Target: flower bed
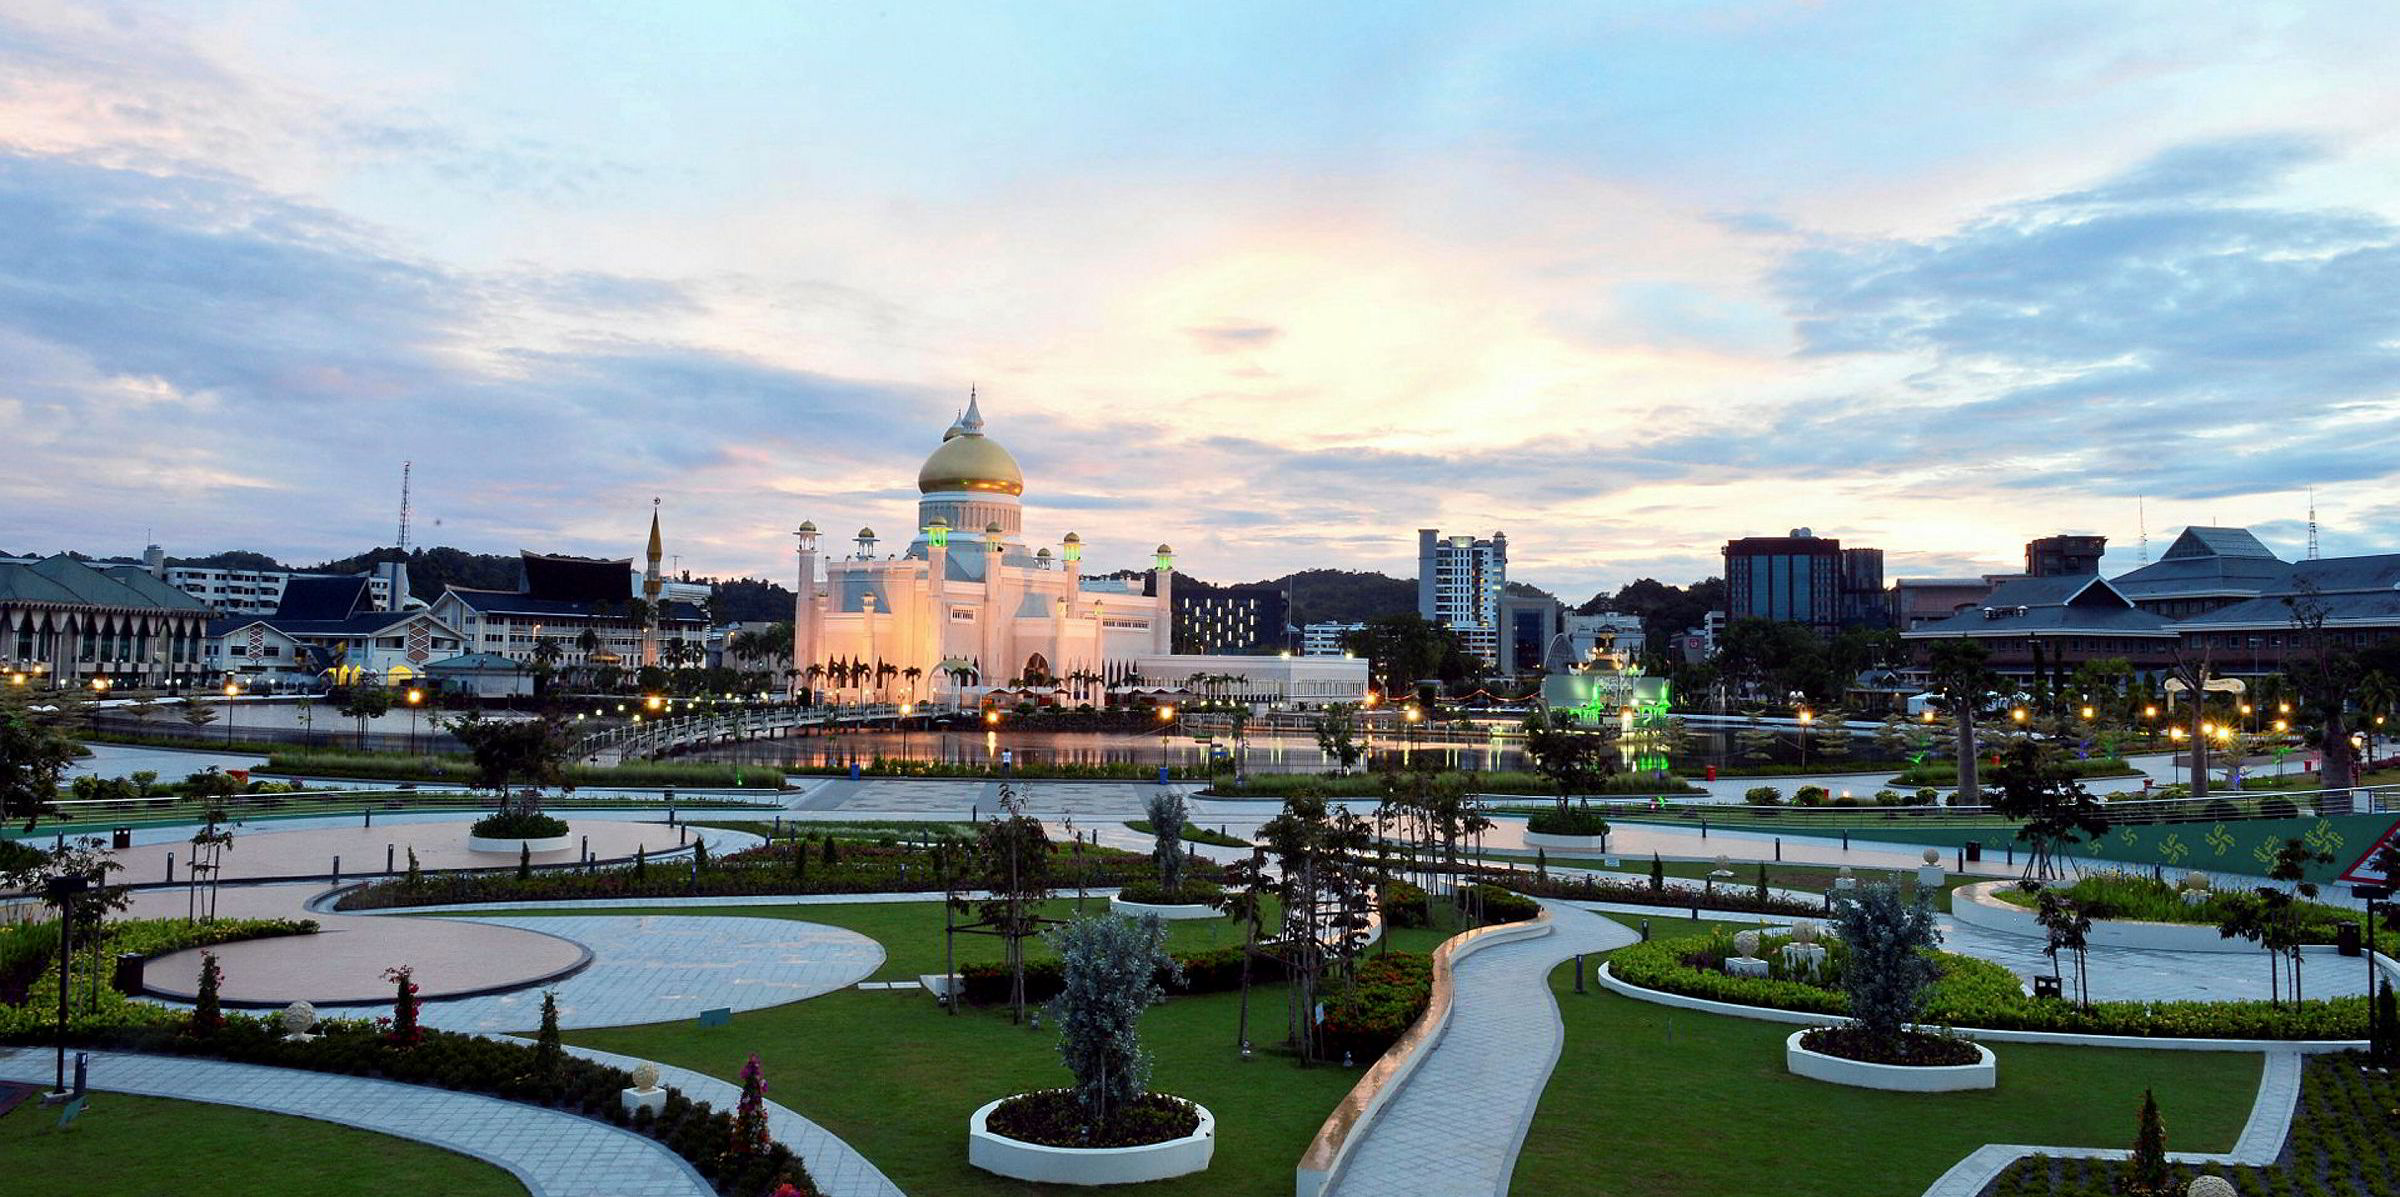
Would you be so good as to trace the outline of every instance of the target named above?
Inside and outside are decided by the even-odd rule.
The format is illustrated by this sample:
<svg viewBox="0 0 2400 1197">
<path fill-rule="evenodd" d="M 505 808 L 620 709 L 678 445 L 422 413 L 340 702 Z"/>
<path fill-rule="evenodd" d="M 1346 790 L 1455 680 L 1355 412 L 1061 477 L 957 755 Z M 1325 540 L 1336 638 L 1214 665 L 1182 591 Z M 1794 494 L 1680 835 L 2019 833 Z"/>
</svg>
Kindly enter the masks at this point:
<svg viewBox="0 0 2400 1197">
<path fill-rule="evenodd" d="M 2178 886 L 2142 875 L 2117 870 L 2086 875 L 2072 885 L 2050 890 L 2075 902 L 2082 912 L 2096 921 L 2117 920 L 2208 926 L 2219 926 L 2235 903 L 2254 900 L 2255 895 L 2246 889 L 2210 893 L 2202 903 L 2186 903 Z M 2304 944 L 2329 944 L 2337 942 L 2339 926 L 2363 922 L 2359 912 L 2307 900 L 2295 900 L 2286 912 L 2294 918 Z M 1997 885 L 1983 891 L 1996 900 L 2027 909 L 2037 908 L 2040 893 L 2012 885 Z"/>
<path fill-rule="evenodd" d="M 1236 945 L 1203 952 L 1173 955 L 1183 971 L 1183 980 L 1161 979 L 1171 993 L 1192 994 L 1231 992 L 1240 988 L 1243 949 Z M 1012 978 L 1006 965 L 995 962 L 975 962 L 958 967 L 963 998 L 972 1005 L 989 1005 L 1007 1002 Z M 1027 1001 L 1045 1001 L 1057 995 L 1063 984 L 1062 964 L 1054 957 L 1026 960 L 1024 970 Z M 1261 956 L 1250 963 L 1252 984 L 1270 984 L 1282 980 L 1281 968 L 1274 958 Z"/>
<path fill-rule="evenodd" d="M 659 1141 L 684 1158 L 722 1194 L 753 1197 L 789 1183 L 804 1197 L 816 1194 L 803 1162 L 781 1143 L 754 1154 L 735 1150 L 734 1116 L 669 1088 L 661 1112 L 627 1114 L 620 1094 L 634 1083 L 629 1071 L 568 1055 L 544 1062 L 535 1045 L 421 1028 L 413 1046 L 398 1045 L 376 1023 L 361 1019 L 322 1020 L 319 1038 L 309 1043 L 288 1043 L 276 1016 L 226 1015 L 223 1026 L 203 1037 L 188 1033 L 184 1012 L 154 1007 L 169 1017 L 135 1025 L 84 1028 L 70 1037 L 75 1044 L 157 1054 L 202 1056 L 259 1065 L 371 1077 L 478 1093 L 555 1108 L 626 1128 Z"/>
<path fill-rule="evenodd" d="M 1377 1059 L 1424 1013 L 1431 999 L 1432 958 L 1421 953 L 1377 953 L 1358 960 L 1349 979 L 1326 988 L 1323 995 L 1324 1018 L 1319 1028 L 1321 1051 L 1326 1058 L 1348 1057 L 1361 1064 Z"/>
<path fill-rule="evenodd" d="M 1385 881 L 1380 889 L 1379 910 L 1387 928 L 1422 928 L 1430 925 L 1430 897 L 1423 888 L 1407 881 L 1394 879 Z"/>
<path fill-rule="evenodd" d="M 1795 1032 L 1786 1038 L 1786 1067 L 1793 1074 L 1829 1083 L 1893 1092 L 1939 1093 L 1996 1088 L 1997 1058 L 1989 1049 L 1965 1040 L 1938 1035 L 1906 1033 L 1897 1041 L 1878 1038 L 1856 1028 L 1816 1028 Z"/>
<path fill-rule="evenodd" d="M 1154 1092 L 1143 1095 L 1086 1134 L 1072 1090 L 1060 1089 L 1020 1094 L 1000 1101 L 986 1120 L 987 1130 L 1007 1138 L 1047 1146 L 1077 1148 L 1142 1146 L 1188 1136 L 1196 1131 L 1200 1122 L 1197 1107 L 1184 1099 Z"/>
<path fill-rule="evenodd" d="M 2151 1037 L 2298 1040 L 2341 1040 L 2365 1038 L 2368 1000 L 2361 995 L 2277 1006 L 2265 1001 L 2099 1001 L 2086 1010 L 2064 1001 L 2035 999 L 2025 994 L 2016 975 L 1998 964 L 1950 953 L 1935 953 L 1941 973 L 1928 990 L 1921 1023 L 1971 1028 Z M 1610 957 L 1610 973 L 1628 984 L 1680 995 L 1774 1009 L 1839 1016 L 1847 1013 L 1847 999 L 1839 989 L 1842 955 L 1838 941 L 1828 943 L 1829 964 L 1818 983 L 1786 977 L 1774 953 L 1766 953 L 1771 971 L 1768 978 L 1735 977 L 1716 971 L 1732 948 L 1730 931 L 1720 931 L 1703 939 L 1656 940 L 1623 948 Z"/>
<path fill-rule="evenodd" d="M 1852 1026 L 1817 1028 L 1799 1033 L 1801 1045 L 1810 1051 L 1853 1061 L 1895 1066 L 1930 1067 L 1973 1065 L 1980 1057 L 1974 1044 L 1958 1037 L 1918 1032 L 1905 1032 L 1895 1040 L 1880 1039 Z"/>
<path fill-rule="evenodd" d="M 562 839 L 569 834 L 568 824 L 563 820 L 544 814 L 512 811 L 488 815 L 476 821 L 470 828 L 472 837 L 495 840 L 543 840 Z"/>
<path fill-rule="evenodd" d="M 6 973 L 0 973 L 0 1040 L 55 1034 L 58 992 L 55 923 L 0 928 L 0 960 L 7 961 Z M 125 920 L 107 924 L 106 940 L 99 947 L 103 961 L 123 952 L 153 958 L 192 948 L 246 940 L 316 933 L 319 925 L 313 920 L 225 920 L 196 925 L 181 919 Z M 88 946 L 78 940 L 68 1024 L 70 1034 L 96 1027 L 178 1023 L 187 1016 L 178 1009 L 132 1000 L 109 985 L 107 975 L 90 976 Z"/>
<path fill-rule="evenodd" d="M 1540 897 L 1639 905 L 1649 905 L 1795 917 L 1824 917 L 1823 902 L 1807 902 L 1770 894 L 1761 902 L 1754 886 L 1733 882 L 1711 888 L 1661 880 L 1657 885 L 1628 880 L 1615 880 L 1594 875 L 1570 876 L 1518 872 L 1501 874 L 1507 888 Z"/>
<path fill-rule="evenodd" d="M 1124 902 L 1155 906 L 1218 906 L 1224 899 L 1224 889 L 1214 882 L 1187 878 L 1178 889 L 1171 892 L 1153 878 L 1125 882 L 1120 889 L 1120 897 Z"/>
</svg>

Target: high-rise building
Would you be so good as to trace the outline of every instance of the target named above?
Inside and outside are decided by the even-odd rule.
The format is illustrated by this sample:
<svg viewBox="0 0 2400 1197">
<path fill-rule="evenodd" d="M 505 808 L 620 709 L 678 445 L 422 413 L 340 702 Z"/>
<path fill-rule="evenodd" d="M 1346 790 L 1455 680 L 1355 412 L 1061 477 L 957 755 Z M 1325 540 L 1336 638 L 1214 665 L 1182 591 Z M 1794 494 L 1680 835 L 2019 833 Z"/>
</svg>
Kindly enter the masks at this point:
<svg viewBox="0 0 2400 1197">
<path fill-rule="evenodd" d="M 1288 630 L 1289 599 L 1286 590 L 1276 586 L 1210 586 L 1187 583 L 1173 591 L 1173 651 L 1183 654 L 1259 654 L 1285 651 L 1291 646 Z"/>
<path fill-rule="evenodd" d="M 1504 595 L 1500 603 L 1499 652 L 1494 663 L 1501 671 L 1512 674 L 1532 672 L 1542 669 L 1552 641 L 1560 634 L 1565 616 L 1563 605 L 1554 597 L 1527 595 Z"/>
<path fill-rule="evenodd" d="M 1838 539 L 1817 537 L 1809 528 L 1795 528 L 1786 537 L 1750 537 L 1729 541 L 1723 550 L 1729 618 L 1757 618 L 1805 624 L 1826 635 L 1848 626 L 1885 626 L 1890 619 L 1883 587 L 1883 555 L 1880 549 L 1860 548 L 1845 550 Z"/>
<path fill-rule="evenodd" d="M 2107 538 L 2101 535 L 2060 534 L 2032 540 L 2026 544 L 2026 575 L 2033 577 L 2087 576 L 2097 575 Z"/>
<path fill-rule="evenodd" d="M 1419 529 L 1419 615 L 1457 631 L 1466 652 L 1498 664 L 1502 597 L 1506 587 L 1507 541 L 1504 533 L 1496 532 L 1487 540 L 1464 535 L 1443 538 L 1436 529 Z"/>
<path fill-rule="evenodd" d="M 1325 621 L 1306 625 L 1302 633 L 1302 653 L 1306 656 L 1318 657 L 1343 656 L 1348 652 L 1344 645 L 1344 637 L 1353 632 L 1363 630 L 1366 625 L 1361 622 L 1345 622 Z"/>
</svg>

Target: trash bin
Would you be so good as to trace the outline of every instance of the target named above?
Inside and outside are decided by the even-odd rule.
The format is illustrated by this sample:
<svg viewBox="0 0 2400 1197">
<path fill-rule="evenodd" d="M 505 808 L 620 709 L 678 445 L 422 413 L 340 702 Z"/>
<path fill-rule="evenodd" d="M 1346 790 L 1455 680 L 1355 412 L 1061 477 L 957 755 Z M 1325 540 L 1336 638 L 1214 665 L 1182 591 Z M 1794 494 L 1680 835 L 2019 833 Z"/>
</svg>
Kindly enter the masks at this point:
<svg viewBox="0 0 2400 1197">
<path fill-rule="evenodd" d="M 111 830 L 111 849 L 120 850 L 129 849 L 132 845 L 132 829 L 128 827 L 118 827 Z"/>
<path fill-rule="evenodd" d="M 2363 953 L 2359 923 L 2354 922 L 2344 922 L 2337 925 L 2337 953 L 2345 957 L 2360 957 Z"/>
<path fill-rule="evenodd" d="M 1169 785 L 1169 766 L 1162 765 L 1158 767 L 1157 783 L 1162 786 Z"/>
<path fill-rule="evenodd" d="M 138 953 L 120 953 L 115 956 L 111 984 L 114 989 L 126 995 L 138 995 L 143 991 L 145 957 Z"/>
<path fill-rule="evenodd" d="M 1982 849 L 1980 841 L 1967 841 L 1964 845 L 1964 859 L 1968 862 L 1980 862 L 1982 858 Z"/>
<path fill-rule="evenodd" d="M 2062 998 L 2062 989 L 2059 977 L 2038 974 L 2032 978 L 2034 998 L 2058 1000 Z"/>
</svg>

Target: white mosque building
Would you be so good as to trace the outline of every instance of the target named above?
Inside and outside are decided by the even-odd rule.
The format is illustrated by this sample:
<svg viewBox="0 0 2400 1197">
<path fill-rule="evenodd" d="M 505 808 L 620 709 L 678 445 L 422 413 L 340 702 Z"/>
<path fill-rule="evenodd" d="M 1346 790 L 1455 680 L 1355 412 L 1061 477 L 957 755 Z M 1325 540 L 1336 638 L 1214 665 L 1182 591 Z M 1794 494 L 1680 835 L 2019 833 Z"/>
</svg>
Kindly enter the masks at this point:
<svg viewBox="0 0 2400 1197">
<path fill-rule="evenodd" d="M 1022 530 L 1023 473 L 1009 450 L 987 435 L 976 397 L 968 405 L 920 470 L 917 528 L 899 553 L 879 551 L 882 541 L 871 528 L 861 528 L 849 555 L 821 554 L 815 523 L 800 525 L 794 629 L 795 685 L 863 701 L 938 701 L 970 706 L 993 700 L 1105 705 L 1111 693 L 1196 688 L 1195 677 L 1214 677 L 1211 689 L 1267 705 L 1318 706 L 1364 698 L 1367 662 L 1319 658 L 1173 655 L 1173 550 L 1161 543 L 1147 578 L 1134 584 L 1084 579 L 1081 537 L 1068 532 L 1056 547 L 1028 545 Z"/>
</svg>

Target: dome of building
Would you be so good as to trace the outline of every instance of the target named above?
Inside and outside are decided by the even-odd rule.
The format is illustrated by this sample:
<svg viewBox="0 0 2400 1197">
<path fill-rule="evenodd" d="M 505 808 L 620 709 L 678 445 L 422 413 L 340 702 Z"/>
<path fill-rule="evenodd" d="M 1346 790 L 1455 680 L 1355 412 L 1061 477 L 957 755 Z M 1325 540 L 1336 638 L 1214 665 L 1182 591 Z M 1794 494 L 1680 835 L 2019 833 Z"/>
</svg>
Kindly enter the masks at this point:
<svg viewBox="0 0 2400 1197">
<path fill-rule="evenodd" d="M 967 491 L 1001 493 L 1017 497 L 1023 493 L 1023 473 L 1011 453 L 982 432 L 983 422 L 976 402 L 973 398 L 963 416 L 945 432 L 943 442 L 926 460 L 919 473 L 920 493 Z"/>
<path fill-rule="evenodd" d="M 876 539 L 876 535 L 871 527 L 862 527 L 859 531 L 856 538 L 863 540 L 869 540 Z"/>
</svg>

